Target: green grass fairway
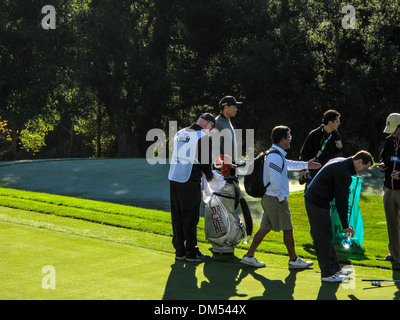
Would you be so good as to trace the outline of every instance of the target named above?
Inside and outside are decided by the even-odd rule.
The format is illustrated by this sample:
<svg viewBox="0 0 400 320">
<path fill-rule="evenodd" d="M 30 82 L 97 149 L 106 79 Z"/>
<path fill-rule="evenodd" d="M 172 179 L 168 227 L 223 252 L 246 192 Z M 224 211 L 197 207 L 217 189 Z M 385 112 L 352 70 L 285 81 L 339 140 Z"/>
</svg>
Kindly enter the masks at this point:
<svg viewBox="0 0 400 320">
<path fill-rule="evenodd" d="M 0 223 L 0 231 L 2 235 L 2 246 L 1 250 L 2 261 L 0 277 L 2 284 L 0 291 L 0 298 L 5 299 L 140 299 L 161 298 L 165 287 L 165 281 L 170 265 L 170 254 L 113 242 L 85 237 L 77 235 L 10 223 Z M 41 268 L 48 265 L 53 266 L 55 271 L 55 289 L 46 288 L 50 282 L 43 278 L 50 274 Z M 44 288 L 41 281 L 45 281 Z"/>
<path fill-rule="evenodd" d="M 272 299 L 303 300 L 326 299 L 371 299 L 376 300 L 400 298 L 400 287 L 387 283 L 378 288 L 360 280 L 364 278 L 399 279 L 399 271 L 393 270 L 392 266 L 375 258 L 386 254 L 385 242 L 372 245 L 365 241 L 364 251 L 353 256 L 349 254 L 342 255 L 343 265 L 351 264 L 354 271 L 354 279 L 347 284 L 321 284 L 318 266 L 313 253 L 306 224 L 302 225 L 298 222 L 296 241 L 298 246 L 298 254 L 314 261 L 314 268 L 301 271 L 290 271 L 287 267 L 288 257 L 284 251 L 280 232 L 267 239 L 257 254 L 258 259 L 266 262 L 267 268 L 257 269 L 244 266 L 238 262 L 248 246 L 241 245 L 235 252 L 235 256 L 215 256 L 211 261 L 201 264 L 175 261 L 171 243 L 170 218 L 168 213 L 124 206 L 101 202 L 0 188 L 0 233 L 1 237 L 0 256 L 0 299 L 6 300 L 23 299 L 112 299 L 156 300 L 167 299 L 214 300 L 237 299 L 241 300 Z M 303 220 L 305 212 L 301 212 L 301 197 L 291 199 L 295 225 L 297 220 Z M 50 274 L 41 272 L 44 266 L 52 266 L 55 271 L 55 289 L 45 289 Z M 211 247 L 204 239 L 201 220 L 199 227 L 199 246 L 204 253 Z M 378 206 L 378 199 L 368 198 L 361 201 L 370 201 L 368 207 Z"/>
<path fill-rule="evenodd" d="M 314 269 L 299 271 L 289 271 L 285 266 L 287 258 L 282 256 L 263 254 L 259 257 L 267 262 L 268 268 L 256 269 L 240 265 L 238 258 L 217 256 L 215 260 L 203 264 L 175 262 L 173 254 L 139 247 L 132 245 L 82 236 L 69 233 L 11 223 L 1 222 L 0 227 L 2 238 L 1 256 L 3 256 L 0 277 L 2 285 L 0 291 L 0 299 L 148 299 L 152 300 L 167 299 L 336 299 L 394 299 L 398 293 L 398 287 L 390 285 L 379 288 L 373 288 L 367 283 L 361 281 L 362 277 L 378 276 L 390 279 L 391 271 L 377 269 L 372 273 L 370 268 L 356 268 L 356 281 L 348 283 L 347 288 L 343 285 L 331 284 L 321 285 L 318 271 Z M 42 273 L 42 267 L 52 265 L 55 270 L 55 289 L 43 289 L 42 282 L 48 273 Z M 108 230 L 108 235 L 113 234 Z"/>
</svg>

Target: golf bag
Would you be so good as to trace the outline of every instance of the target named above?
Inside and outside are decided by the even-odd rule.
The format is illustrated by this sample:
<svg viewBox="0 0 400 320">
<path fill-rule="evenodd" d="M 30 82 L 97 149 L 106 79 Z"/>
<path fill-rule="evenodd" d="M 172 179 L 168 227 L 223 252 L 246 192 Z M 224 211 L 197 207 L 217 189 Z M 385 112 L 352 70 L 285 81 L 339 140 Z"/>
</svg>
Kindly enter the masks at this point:
<svg viewBox="0 0 400 320">
<path fill-rule="evenodd" d="M 236 177 L 228 176 L 223 176 L 220 171 L 214 171 L 215 180 L 219 181 L 218 185 L 214 184 L 208 184 L 205 198 L 205 238 L 213 245 L 212 249 L 213 253 L 233 253 L 236 246 L 247 236 L 246 243 L 250 240 L 253 229 L 253 221 L 246 201 L 243 197 Z M 240 204 L 245 222 L 245 226 L 239 217 L 235 212 Z"/>
</svg>

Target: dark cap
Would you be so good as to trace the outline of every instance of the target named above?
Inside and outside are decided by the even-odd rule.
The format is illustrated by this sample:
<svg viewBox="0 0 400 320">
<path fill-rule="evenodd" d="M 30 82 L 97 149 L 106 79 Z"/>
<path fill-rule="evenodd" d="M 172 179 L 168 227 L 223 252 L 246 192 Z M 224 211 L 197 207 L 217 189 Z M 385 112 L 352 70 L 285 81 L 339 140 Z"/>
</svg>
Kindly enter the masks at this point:
<svg viewBox="0 0 400 320">
<path fill-rule="evenodd" d="M 223 107 L 228 105 L 228 106 L 232 105 L 237 106 L 242 105 L 242 102 L 236 101 L 236 99 L 232 96 L 226 96 L 222 98 L 219 103 L 220 107 L 223 108 Z"/>
<path fill-rule="evenodd" d="M 214 126 L 215 124 L 215 118 L 212 114 L 208 113 L 204 113 L 199 117 L 205 120 L 213 123 Z"/>
</svg>

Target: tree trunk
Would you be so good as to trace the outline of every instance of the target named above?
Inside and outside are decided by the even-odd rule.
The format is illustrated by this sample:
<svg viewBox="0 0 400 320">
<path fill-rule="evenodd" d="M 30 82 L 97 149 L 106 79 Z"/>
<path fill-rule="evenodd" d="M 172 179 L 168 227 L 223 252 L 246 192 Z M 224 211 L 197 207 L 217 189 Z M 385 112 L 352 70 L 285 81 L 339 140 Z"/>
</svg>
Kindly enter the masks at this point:
<svg viewBox="0 0 400 320">
<path fill-rule="evenodd" d="M 116 129 L 117 153 L 118 158 L 132 158 L 141 157 L 141 153 L 137 141 L 136 136 L 133 134 L 131 125 L 124 123 L 125 124 L 120 123 Z"/>
<path fill-rule="evenodd" d="M 13 130 L 12 133 L 12 139 L 11 143 L 12 147 L 12 160 L 17 160 L 17 146 L 19 138 L 19 133 Z"/>
<path fill-rule="evenodd" d="M 70 139 L 69 146 L 68 157 L 71 158 L 72 158 L 73 151 L 74 135 L 74 122 L 75 121 L 71 120 L 71 128 L 69 132 L 70 134 Z"/>
<path fill-rule="evenodd" d="M 96 126 L 96 156 L 97 158 L 101 158 L 102 154 L 101 137 L 102 129 L 102 114 L 100 106 L 98 102 L 97 107 Z"/>
</svg>

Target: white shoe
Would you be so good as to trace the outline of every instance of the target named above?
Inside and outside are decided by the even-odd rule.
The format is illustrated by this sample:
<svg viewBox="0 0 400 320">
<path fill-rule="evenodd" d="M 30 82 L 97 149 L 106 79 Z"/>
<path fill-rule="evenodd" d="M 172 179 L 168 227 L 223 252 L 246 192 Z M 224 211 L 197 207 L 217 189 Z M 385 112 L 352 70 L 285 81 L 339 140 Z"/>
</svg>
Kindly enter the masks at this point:
<svg viewBox="0 0 400 320">
<path fill-rule="evenodd" d="M 265 263 L 263 262 L 259 262 L 254 256 L 252 257 L 248 257 L 245 255 L 241 261 L 241 263 L 255 267 L 259 268 L 261 267 L 265 267 Z"/>
<path fill-rule="evenodd" d="M 298 258 L 294 261 L 289 260 L 289 268 L 299 269 L 306 268 L 307 268 L 313 265 L 313 262 L 309 261 L 305 261 L 299 257 L 296 257 Z"/>
<path fill-rule="evenodd" d="M 350 275 L 353 271 L 349 269 L 342 269 L 336 273 L 337 275 L 346 276 Z"/>
<path fill-rule="evenodd" d="M 342 282 L 349 279 L 348 277 L 336 274 L 333 275 L 329 277 L 327 277 L 321 278 L 321 281 L 328 282 L 336 283 L 338 282 Z"/>
</svg>

